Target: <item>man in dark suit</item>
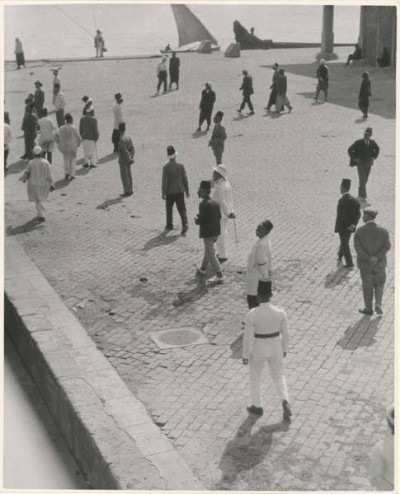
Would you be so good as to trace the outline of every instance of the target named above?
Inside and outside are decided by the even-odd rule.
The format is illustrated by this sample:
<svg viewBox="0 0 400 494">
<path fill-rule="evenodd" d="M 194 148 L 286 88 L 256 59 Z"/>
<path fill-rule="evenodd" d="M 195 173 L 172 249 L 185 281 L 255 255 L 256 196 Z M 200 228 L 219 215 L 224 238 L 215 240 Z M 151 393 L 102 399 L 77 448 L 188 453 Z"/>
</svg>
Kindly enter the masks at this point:
<svg viewBox="0 0 400 494">
<path fill-rule="evenodd" d="M 371 139 L 372 131 L 372 127 L 367 127 L 364 133 L 364 138 L 356 141 L 349 147 L 348 152 L 351 159 L 351 166 L 357 166 L 359 181 L 358 199 L 366 202 L 367 198 L 366 186 L 373 162 L 378 156 L 380 151 L 379 147 L 375 141 Z"/>
<path fill-rule="evenodd" d="M 375 221 L 377 211 L 367 207 L 363 212 L 363 220 L 365 224 L 356 231 L 354 239 L 354 246 L 357 253 L 357 264 L 360 272 L 362 283 L 365 308 L 359 310 L 360 313 L 367 315 L 372 315 L 373 296 L 375 292 L 375 310 L 378 315 L 382 315 L 382 301 L 384 286 L 386 279 L 386 253 L 390 250 L 391 245 L 388 231 L 384 228 L 377 225 Z"/>
<path fill-rule="evenodd" d="M 211 122 L 211 117 L 214 105 L 216 99 L 216 95 L 212 88 L 211 83 L 207 82 L 205 84 L 205 88 L 202 92 L 201 99 L 199 107 L 200 111 L 199 121 L 199 125 L 197 129 L 197 133 L 201 131 L 201 127 L 205 119 L 207 123 L 207 132 L 210 128 Z"/>
<path fill-rule="evenodd" d="M 254 92 L 253 88 L 252 77 L 249 75 L 247 70 L 242 70 L 243 77 L 242 86 L 238 89 L 242 91 L 243 99 L 239 109 L 236 111 L 240 114 L 243 109 L 244 109 L 246 104 L 248 105 L 251 115 L 254 115 L 254 109 L 250 97 Z"/>
<path fill-rule="evenodd" d="M 215 252 L 215 243 L 221 231 L 220 220 L 221 222 L 221 213 L 219 203 L 210 198 L 211 186 L 211 181 L 202 181 L 198 191 L 198 196 L 203 199 L 199 206 L 199 213 L 195 219 L 195 223 L 200 226 L 199 236 L 203 239 L 204 245 L 204 254 L 201 267 L 197 269 L 197 273 L 201 275 L 205 275 L 208 264 L 211 264 L 217 275 L 209 280 L 210 283 L 223 283 L 223 278 L 220 265 Z"/>
<path fill-rule="evenodd" d="M 334 232 L 339 234 L 340 241 L 340 245 L 338 253 L 338 261 L 341 262 L 344 256 L 345 261 L 345 268 L 352 269 L 354 266 L 349 244 L 351 235 L 356 229 L 356 227 L 360 218 L 360 205 L 356 198 L 350 195 L 351 179 L 343 179 L 340 188 L 342 196 L 338 201 L 335 228 Z"/>
<path fill-rule="evenodd" d="M 178 91 L 179 87 L 179 83 L 180 63 L 180 59 L 176 56 L 176 52 L 172 52 L 172 56 L 169 62 L 169 68 L 170 80 L 169 89 L 171 90 L 173 82 L 174 83 L 176 84 L 176 88 Z"/>
<path fill-rule="evenodd" d="M 181 236 L 186 236 L 188 229 L 187 210 L 186 212 L 185 198 L 184 194 L 186 193 L 186 198 L 189 198 L 189 190 L 188 181 L 184 165 L 180 163 L 176 162 L 177 153 L 172 145 L 167 147 L 167 153 L 169 160 L 169 162 L 163 166 L 162 181 L 162 197 L 166 202 L 166 224 L 165 231 L 167 232 L 173 229 L 173 206 L 176 204 L 181 220 L 182 225 Z"/>
<path fill-rule="evenodd" d="M 210 141 L 209 140 L 208 146 L 212 148 L 216 160 L 216 164 L 218 165 L 222 164 L 222 157 L 224 150 L 224 143 L 227 137 L 225 129 L 222 125 L 222 121 L 224 113 L 222 111 L 218 111 L 215 115 L 213 120 L 215 124 Z"/>
</svg>

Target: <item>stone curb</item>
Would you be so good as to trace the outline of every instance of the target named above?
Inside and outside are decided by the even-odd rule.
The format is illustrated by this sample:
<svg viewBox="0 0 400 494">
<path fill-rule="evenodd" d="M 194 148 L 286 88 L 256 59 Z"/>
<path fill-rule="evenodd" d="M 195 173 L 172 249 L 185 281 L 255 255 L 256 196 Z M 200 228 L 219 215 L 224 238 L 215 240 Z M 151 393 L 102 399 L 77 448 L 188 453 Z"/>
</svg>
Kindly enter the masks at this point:
<svg viewBox="0 0 400 494">
<path fill-rule="evenodd" d="M 96 346 L 16 240 L 5 236 L 5 301 L 4 312 L 9 334 L 49 408 L 67 444 L 91 486 L 96 489 L 175 490 L 205 490 L 202 485 L 167 439 L 149 417 L 144 406 L 133 396 L 114 369 Z"/>
</svg>

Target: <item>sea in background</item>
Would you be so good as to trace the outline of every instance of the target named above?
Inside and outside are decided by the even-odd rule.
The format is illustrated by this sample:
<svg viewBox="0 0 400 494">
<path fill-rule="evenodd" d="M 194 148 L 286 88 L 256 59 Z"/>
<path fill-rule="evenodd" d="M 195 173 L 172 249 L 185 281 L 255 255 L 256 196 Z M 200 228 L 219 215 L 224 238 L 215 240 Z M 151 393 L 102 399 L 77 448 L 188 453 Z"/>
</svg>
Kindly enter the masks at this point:
<svg viewBox="0 0 400 494">
<path fill-rule="evenodd" d="M 19 37 L 23 43 L 26 59 L 77 57 L 93 57 L 95 52 L 93 40 L 96 29 L 101 29 L 108 49 L 107 55 L 148 55 L 155 54 L 168 43 L 174 48 L 178 45 L 177 29 L 170 4 L 96 4 L 15 5 L 4 7 L 4 22 L 5 60 L 14 60 L 15 37 Z M 321 42 L 323 5 L 288 5 L 188 4 L 192 11 L 218 41 L 223 50 L 234 40 L 233 23 L 235 19 L 248 29 L 255 27 L 255 35 L 262 39 L 284 42 Z M 360 6 L 340 6 L 335 6 L 334 31 L 336 43 L 356 43 L 359 34 Z"/>
</svg>

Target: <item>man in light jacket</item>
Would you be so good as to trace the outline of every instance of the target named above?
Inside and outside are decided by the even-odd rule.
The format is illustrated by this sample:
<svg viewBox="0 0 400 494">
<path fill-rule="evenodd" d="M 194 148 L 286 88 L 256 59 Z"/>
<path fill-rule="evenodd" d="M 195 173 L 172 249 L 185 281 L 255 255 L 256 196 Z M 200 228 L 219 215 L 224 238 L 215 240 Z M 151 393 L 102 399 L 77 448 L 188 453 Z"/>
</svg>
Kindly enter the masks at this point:
<svg viewBox="0 0 400 494">
<path fill-rule="evenodd" d="M 227 168 L 222 164 L 213 168 L 213 179 L 212 198 L 219 203 L 221 211 L 221 232 L 216 243 L 217 249 L 217 257 L 220 263 L 225 263 L 228 259 L 226 246 L 227 234 L 227 230 L 229 219 L 235 219 L 235 216 L 233 208 L 233 199 L 231 186 L 227 178 Z"/>
</svg>

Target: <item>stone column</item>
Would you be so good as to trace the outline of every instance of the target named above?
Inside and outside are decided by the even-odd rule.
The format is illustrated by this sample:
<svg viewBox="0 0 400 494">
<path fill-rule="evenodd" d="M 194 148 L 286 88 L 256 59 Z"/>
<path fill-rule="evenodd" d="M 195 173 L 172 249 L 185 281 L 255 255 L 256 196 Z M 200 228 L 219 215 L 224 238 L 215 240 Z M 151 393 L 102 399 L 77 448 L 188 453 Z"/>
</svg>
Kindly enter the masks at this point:
<svg viewBox="0 0 400 494">
<path fill-rule="evenodd" d="M 334 34 L 333 30 L 334 16 L 334 6 L 325 5 L 323 8 L 323 27 L 321 39 L 321 50 L 316 56 L 317 60 L 323 58 L 326 60 L 330 60 L 337 59 L 338 55 L 333 52 L 334 44 Z"/>
</svg>

